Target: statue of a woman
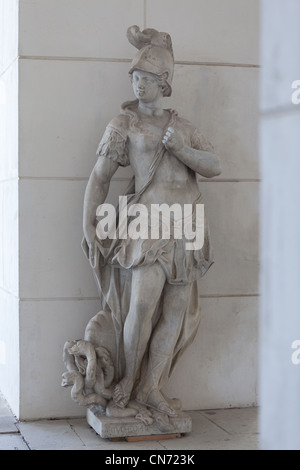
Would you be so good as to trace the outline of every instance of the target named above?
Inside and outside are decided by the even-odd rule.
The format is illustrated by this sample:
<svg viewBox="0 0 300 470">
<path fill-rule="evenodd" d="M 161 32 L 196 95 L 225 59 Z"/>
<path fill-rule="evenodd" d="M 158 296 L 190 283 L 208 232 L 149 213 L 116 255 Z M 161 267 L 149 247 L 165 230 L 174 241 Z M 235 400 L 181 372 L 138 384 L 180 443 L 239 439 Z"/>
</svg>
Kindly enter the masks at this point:
<svg viewBox="0 0 300 470">
<path fill-rule="evenodd" d="M 200 321 L 200 309 L 197 286 L 198 281 L 206 272 L 213 262 L 208 228 L 205 220 L 204 244 L 201 249 L 186 250 L 184 237 L 137 239 L 126 237 L 100 241 L 96 231 L 97 222 L 96 213 L 98 206 L 104 203 L 109 189 L 111 179 L 119 166 L 131 166 L 134 176 L 127 198 L 128 205 L 139 203 L 150 209 L 155 204 L 178 204 L 183 208 L 186 203 L 194 207 L 202 202 L 195 174 L 210 178 L 220 174 L 220 163 L 210 143 L 194 126 L 171 110 L 163 108 L 163 98 L 171 95 L 174 60 L 170 35 L 146 28 L 142 33 L 136 25 L 128 29 L 128 39 L 138 50 L 129 72 L 136 100 L 122 104 L 122 112 L 109 123 L 97 151 L 98 159 L 88 181 L 84 202 L 84 247 L 91 263 L 103 302 L 103 308 L 111 317 L 115 335 L 116 354 L 114 358 L 116 372 L 112 398 L 115 406 L 124 408 L 133 400 L 170 416 L 176 415 L 175 403 L 160 391 L 168 379 L 176 362 L 195 336 Z"/>
</svg>

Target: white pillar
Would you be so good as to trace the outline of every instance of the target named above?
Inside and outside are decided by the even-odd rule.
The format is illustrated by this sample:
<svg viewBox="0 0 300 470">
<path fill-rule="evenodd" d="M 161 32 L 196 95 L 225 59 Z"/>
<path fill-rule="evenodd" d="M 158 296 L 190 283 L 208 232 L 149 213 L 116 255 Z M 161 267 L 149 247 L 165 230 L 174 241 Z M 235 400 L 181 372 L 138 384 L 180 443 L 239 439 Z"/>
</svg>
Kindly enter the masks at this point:
<svg viewBox="0 0 300 470">
<path fill-rule="evenodd" d="M 18 243 L 18 114 L 18 86 L 19 82 L 18 71 L 18 0 L 0 0 L 0 390 L 10 398 L 10 404 L 16 413 L 18 413 L 19 401 L 19 278 Z"/>
<path fill-rule="evenodd" d="M 261 4 L 262 32 L 261 52 L 262 66 L 261 95 L 261 172 L 262 180 L 261 203 L 261 319 L 260 356 L 261 448 L 266 449 L 300 449 L 299 421 L 300 417 L 300 364 L 293 363 L 292 358 L 296 359 L 300 356 L 292 346 L 293 341 L 300 340 L 300 184 L 300 104 L 292 103 L 292 83 L 296 80 L 300 80 L 300 30 L 299 26 L 300 10 L 300 0 L 263 0 Z"/>
</svg>

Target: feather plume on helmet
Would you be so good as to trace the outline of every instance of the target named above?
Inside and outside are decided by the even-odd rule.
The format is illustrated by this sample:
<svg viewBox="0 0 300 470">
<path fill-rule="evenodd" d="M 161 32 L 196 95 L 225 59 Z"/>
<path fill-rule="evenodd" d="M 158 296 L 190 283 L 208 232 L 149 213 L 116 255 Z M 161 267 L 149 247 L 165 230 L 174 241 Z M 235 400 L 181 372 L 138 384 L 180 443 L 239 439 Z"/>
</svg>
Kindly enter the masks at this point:
<svg viewBox="0 0 300 470">
<path fill-rule="evenodd" d="M 138 49 L 138 51 L 132 62 L 129 74 L 131 75 L 134 70 L 140 70 L 151 73 L 159 77 L 159 79 L 166 83 L 164 94 L 164 96 L 170 96 L 172 92 L 171 86 L 174 70 L 174 58 L 171 38 L 169 34 L 164 32 L 160 32 L 149 27 L 141 32 L 138 26 L 135 25 L 128 28 L 127 33 L 127 38 L 132 45 Z"/>
</svg>

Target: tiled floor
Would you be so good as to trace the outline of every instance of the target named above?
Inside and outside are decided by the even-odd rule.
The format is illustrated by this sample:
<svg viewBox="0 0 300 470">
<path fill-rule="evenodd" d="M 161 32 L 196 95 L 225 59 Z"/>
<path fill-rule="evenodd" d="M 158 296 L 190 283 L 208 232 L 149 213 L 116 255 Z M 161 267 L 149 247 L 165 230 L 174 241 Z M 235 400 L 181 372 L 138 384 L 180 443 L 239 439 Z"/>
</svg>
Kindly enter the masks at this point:
<svg viewBox="0 0 300 470">
<path fill-rule="evenodd" d="M 101 438 L 90 428 L 85 419 L 44 420 L 32 422 L 18 422 L 7 407 L 0 394 L 0 450 L 120 450 L 151 450 L 155 451 L 176 450 L 258 450 L 257 415 L 257 408 L 251 408 L 197 411 L 188 412 L 193 419 L 193 432 L 178 439 L 132 442 L 113 442 Z"/>
</svg>

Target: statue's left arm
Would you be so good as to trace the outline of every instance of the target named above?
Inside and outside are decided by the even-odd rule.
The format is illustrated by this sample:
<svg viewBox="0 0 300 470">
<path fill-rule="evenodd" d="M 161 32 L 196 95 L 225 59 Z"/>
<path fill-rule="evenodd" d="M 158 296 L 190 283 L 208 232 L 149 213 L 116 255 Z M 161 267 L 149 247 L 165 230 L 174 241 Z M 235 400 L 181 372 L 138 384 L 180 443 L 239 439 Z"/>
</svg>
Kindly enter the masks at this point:
<svg viewBox="0 0 300 470">
<path fill-rule="evenodd" d="M 221 174 L 221 166 L 219 157 L 215 153 L 213 148 L 209 141 L 196 129 L 191 136 L 191 141 L 190 145 L 187 144 L 183 134 L 180 130 L 169 127 L 163 139 L 163 142 L 166 148 L 187 166 L 197 173 L 205 177 L 210 178 Z"/>
</svg>

